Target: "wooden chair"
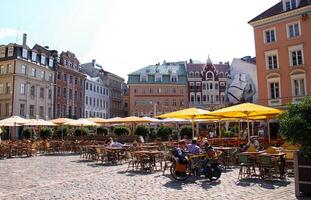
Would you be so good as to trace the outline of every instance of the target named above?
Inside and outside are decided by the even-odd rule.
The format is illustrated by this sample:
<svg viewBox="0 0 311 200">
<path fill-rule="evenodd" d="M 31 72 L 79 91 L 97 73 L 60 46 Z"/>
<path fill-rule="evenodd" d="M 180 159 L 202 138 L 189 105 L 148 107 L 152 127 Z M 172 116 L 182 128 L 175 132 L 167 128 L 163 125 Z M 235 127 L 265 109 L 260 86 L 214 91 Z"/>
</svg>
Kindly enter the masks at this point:
<svg viewBox="0 0 311 200">
<path fill-rule="evenodd" d="M 264 155 L 259 155 L 258 158 L 259 166 L 260 176 L 264 181 L 268 176 L 271 179 L 277 172 L 277 168 L 276 163 L 272 156 Z"/>
<path fill-rule="evenodd" d="M 238 178 L 239 180 L 243 178 L 248 178 L 252 175 L 251 173 L 251 169 L 253 166 L 253 162 L 250 160 L 248 155 L 240 154 L 237 155 L 240 168 Z M 254 169 L 253 167 L 253 172 L 255 173 Z"/>
</svg>

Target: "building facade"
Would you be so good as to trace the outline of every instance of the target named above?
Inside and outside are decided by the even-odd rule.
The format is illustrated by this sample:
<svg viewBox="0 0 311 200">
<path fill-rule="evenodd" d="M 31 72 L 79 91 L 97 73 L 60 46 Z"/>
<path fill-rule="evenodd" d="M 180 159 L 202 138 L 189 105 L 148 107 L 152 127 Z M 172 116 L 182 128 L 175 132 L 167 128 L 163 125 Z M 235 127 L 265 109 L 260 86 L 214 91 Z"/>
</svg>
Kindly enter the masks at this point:
<svg viewBox="0 0 311 200">
<path fill-rule="evenodd" d="M 36 45 L 31 49 L 26 45 L 27 35 L 24 34 L 22 45 L 16 44 L 1 45 L 0 48 L 0 118 L 6 118 L 15 115 L 27 118 L 31 118 L 52 119 L 53 115 L 54 73 L 53 68 L 54 68 L 57 56 L 57 51 L 52 51 L 47 48 L 49 47 L 41 47 L 40 45 Z"/>
<path fill-rule="evenodd" d="M 295 103 L 299 102 L 306 96 L 311 95 L 311 72 L 310 68 L 311 64 L 311 50 L 311 0 L 283 0 L 278 3 L 253 19 L 249 23 L 254 29 L 256 51 L 257 69 L 257 74 L 259 85 L 259 99 L 258 103 L 275 107 L 285 108 L 287 103 Z"/>
<path fill-rule="evenodd" d="M 174 111 L 188 107 L 188 94 L 187 81 L 186 62 L 180 62 L 168 63 L 164 62 L 161 66 L 160 64 L 154 65 L 150 65 L 128 75 L 129 99 L 129 115 L 142 116 L 147 116 L 154 117 L 154 116 L 169 112 Z"/>
<path fill-rule="evenodd" d="M 108 105 L 109 109 L 108 118 L 119 117 L 124 117 L 124 114 L 122 102 L 122 84 L 124 84 L 124 79 L 114 74 L 104 70 L 102 66 L 96 63 L 96 60 L 92 60 L 92 62 L 88 63 L 81 64 L 81 68 L 82 72 L 92 77 L 100 77 L 103 82 L 105 87 L 109 89 L 109 103 Z"/>
<path fill-rule="evenodd" d="M 86 78 L 84 74 L 80 70 L 79 65 L 79 61 L 76 57 L 74 53 L 68 51 L 66 52 L 62 52 L 59 57 L 57 65 L 55 67 L 55 97 L 54 108 L 55 118 L 65 117 L 75 119 L 84 117 L 84 83 Z"/>
<path fill-rule="evenodd" d="M 229 70 L 229 63 L 225 63 L 213 64 L 209 57 L 205 64 L 196 64 L 191 61 L 187 64 L 188 83 L 189 99 L 189 107 L 199 107 L 204 108 L 209 110 L 213 110 L 217 108 L 222 107 L 226 105 L 225 96 L 225 92 L 227 83 L 227 79 Z"/>
<path fill-rule="evenodd" d="M 99 77 L 90 77 L 88 74 L 85 83 L 85 114 L 85 118 L 94 117 L 107 118 L 105 119 L 109 118 L 109 92 L 108 88 L 105 87 L 103 82 L 101 78 Z"/>
</svg>

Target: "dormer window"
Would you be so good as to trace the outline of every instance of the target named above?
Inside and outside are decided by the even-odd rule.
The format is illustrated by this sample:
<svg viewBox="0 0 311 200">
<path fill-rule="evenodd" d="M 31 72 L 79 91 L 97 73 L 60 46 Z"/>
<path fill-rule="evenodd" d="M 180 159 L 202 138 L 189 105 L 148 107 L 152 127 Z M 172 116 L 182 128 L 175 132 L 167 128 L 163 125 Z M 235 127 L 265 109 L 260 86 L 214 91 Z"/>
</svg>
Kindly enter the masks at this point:
<svg viewBox="0 0 311 200">
<path fill-rule="evenodd" d="M 36 61 L 37 53 L 36 52 L 32 52 L 32 61 Z"/>
<path fill-rule="evenodd" d="M 170 78 L 171 82 L 178 82 L 178 77 L 176 73 L 172 73 Z"/>
<path fill-rule="evenodd" d="M 23 48 L 22 51 L 22 57 L 27 59 L 27 53 L 28 53 L 27 49 Z"/>
<path fill-rule="evenodd" d="M 195 72 L 195 77 L 200 77 L 200 73 L 199 72 Z"/>
<path fill-rule="evenodd" d="M 0 58 L 4 58 L 5 56 L 5 52 L 6 48 L 5 47 L 1 47 L 0 50 Z"/>
<path fill-rule="evenodd" d="M 194 72 L 190 71 L 192 72 L 189 72 L 189 76 L 192 77 L 194 76 Z"/>
<path fill-rule="evenodd" d="M 140 77 L 140 82 L 147 82 L 148 80 L 148 75 L 146 74 L 141 74 Z"/>
<path fill-rule="evenodd" d="M 155 75 L 155 82 L 162 82 L 162 75 L 158 73 L 156 74 Z"/>
<path fill-rule="evenodd" d="M 49 61 L 49 67 L 53 67 L 53 58 L 50 58 Z"/>
<path fill-rule="evenodd" d="M 45 56 L 43 55 L 41 55 L 41 64 L 44 65 L 45 65 Z"/>
<path fill-rule="evenodd" d="M 284 11 L 287 11 L 297 8 L 297 0 L 284 0 L 283 3 L 283 7 Z"/>
<path fill-rule="evenodd" d="M 14 56 L 13 55 L 14 51 L 14 47 L 12 46 L 8 48 L 8 57 Z"/>
</svg>

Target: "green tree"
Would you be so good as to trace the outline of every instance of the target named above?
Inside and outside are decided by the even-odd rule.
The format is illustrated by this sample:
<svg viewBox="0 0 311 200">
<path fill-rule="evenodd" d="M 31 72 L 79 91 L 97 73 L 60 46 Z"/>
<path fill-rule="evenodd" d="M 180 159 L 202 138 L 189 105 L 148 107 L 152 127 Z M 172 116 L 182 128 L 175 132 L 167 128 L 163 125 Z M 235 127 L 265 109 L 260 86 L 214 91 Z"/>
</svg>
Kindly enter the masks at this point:
<svg viewBox="0 0 311 200">
<path fill-rule="evenodd" d="M 24 130 L 23 128 L 22 134 L 22 138 L 26 139 L 30 139 L 30 138 L 33 133 L 32 128 L 25 128 Z"/>
<path fill-rule="evenodd" d="M 190 126 L 182 126 L 180 132 L 181 139 L 182 138 L 186 137 L 185 136 L 189 139 L 192 138 L 192 127 Z"/>
<path fill-rule="evenodd" d="M 100 126 L 101 127 L 97 127 L 97 132 L 96 130 L 97 134 L 98 135 L 108 135 L 108 129 L 106 127 Z"/>
<path fill-rule="evenodd" d="M 150 134 L 150 129 L 148 127 L 141 125 L 140 125 L 136 127 L 135 134 L 136 135 L 145 137 Z"/>
<path fill-rule="evenodd" d="M 117 135 L 119 136 L 124 135 L 128 135 L 132 132 L 131 131 L 128 127 L 120 126 L 116 126 L 115 128 L 114 126 L 113 132 Z"/>
<path fill-rule="evenodd" d="M 280 121 L 280 129 L 281 133 L 289 142 L 296 143 L 300 144 L 302 147 L 302 152 L 307 155 L 311 156 L 311 101 L 311 97 L 306 97 L 301 103 L 297 104 L 292 104 L 288 106 L 288 110 L 280 115 L 279 119 Z"/>
<path fill-rule="evenodd" d="M 74 132 L 74 135 L 78 137 L 81 136 L 87 136 L 89 132 L 89 129 L 88 129 L 84 127 L 80 128 L 76 128 Z"/>
<path fill-rule="evenodd" d="M 52 136 L 53 132 L 51 128 L 43 127 L 45 128 L 41 128 L 40 133 L 40 137 L 43 139 L 50 139 Z"/>
<path fill-rule="evenodd" d="M 162 139 L 160 140 L 167 140 L 172 134 L 172 128 L 163 126 L 162 126 L 158 128 L 157 132 L 157 136 L 160 138 Z"/>
</svg>

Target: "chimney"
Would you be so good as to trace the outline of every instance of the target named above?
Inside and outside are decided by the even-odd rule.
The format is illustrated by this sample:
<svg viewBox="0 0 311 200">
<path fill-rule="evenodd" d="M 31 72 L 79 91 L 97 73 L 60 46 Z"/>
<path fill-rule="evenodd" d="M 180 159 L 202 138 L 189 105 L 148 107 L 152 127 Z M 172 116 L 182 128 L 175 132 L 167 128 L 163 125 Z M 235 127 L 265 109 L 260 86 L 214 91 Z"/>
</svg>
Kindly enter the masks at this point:
<svg viewBox="0 0 311 200">
<path fill-rule="evenodd" d="M 27 34 L 25 32 L 23 35 L 23 45 L 26 45 L 27 41 Z"/>
<path fill-rule="evenodd" d="M 92 62 L 93 67 L 96 67 L 96 59 L 93 59 Z"/>
<path fill-rule="evenodd" d="M 44 46 L 45 49 L 49 49 L 49 46 Z"/>
</svg>

